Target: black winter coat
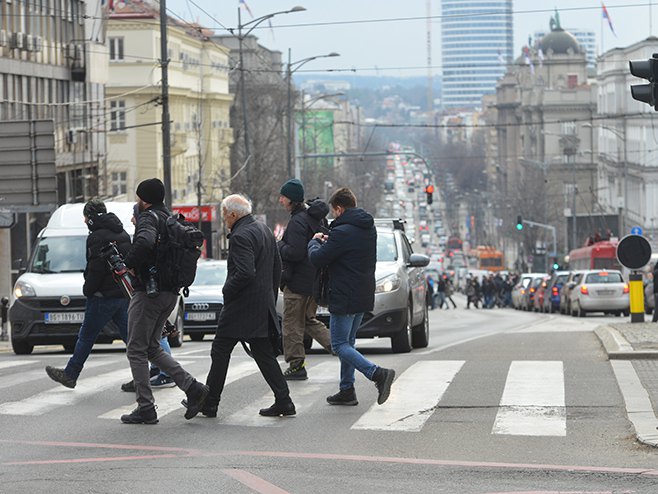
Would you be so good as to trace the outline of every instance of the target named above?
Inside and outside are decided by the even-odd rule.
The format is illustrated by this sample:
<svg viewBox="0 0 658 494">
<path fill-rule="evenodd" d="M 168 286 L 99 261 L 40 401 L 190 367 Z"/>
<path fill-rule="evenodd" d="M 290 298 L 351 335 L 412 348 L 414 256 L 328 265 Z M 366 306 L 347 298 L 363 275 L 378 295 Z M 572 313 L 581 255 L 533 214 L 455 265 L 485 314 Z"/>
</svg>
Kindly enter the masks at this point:
<svg viewBox="0 0 658 494">
<path fill-rule="evenodd" d="M 308 252 L 311 263 L 318 268 L 327 265 L 329 270 L 329 312 L 337 314 L 352 314 L 370 311 L 374 308 L 375 276 L 377 241 L 377 233 L 372 216 L 361 208 L 349 208 L 329 225 L 329 239 L 325 243 L 313 238 L 308 245 Z"/>
<path fill-rule="evenodd" d="M 290 219 L 282 239 L 277 243 L 282 262 L 282 270 L 281 283 L 294 293 L 307 296 L 313 295 L 313 288 L 316 280 L 317 268 L 309 262 L 307 250 L 308 243 L 314 235 L 327 227 L 325 218 L 329 211 L 328 205 L 320 199 L 316 199 L 308 207 L 304 206 L 292 211 Z"/>
<path fill-rule="evenodd" d="M 134 284 L 135 291 L 144 291 L 145 283 L 149 276 L 149 268 L 155 265 L 156 253 L 156 247 L 159 234 L 164 230 L 166 218 L 172 214 L 164 205 L 152 206 L 138 215 L 132 247 L 125 259 L 126 266 L 135 270 L 138 279 Z M 170 291 L 178 293 L 178 290 L 169 286 L 159 286 L 159 291 Z"/>
<path fill-rule="evenodd" d="M 252 215 L 246 215 L 234 224 L 229 235 L 229 251 L 227 263 L 227 278 L 223 287 L 224 305 L 219 317 L 217 334 L 222 337 L 234 338 L 245 341 L 255 338 L 265 338 L 269 336 L 269 328 L 273 325 L 278 331 L 280 328 L 275 306 L 279 287 L 281 271 L 281 263 L 274 235 L 266 225 L 255 220 Z"/>
<path fill-rule="evenodd" d="M 83 294 L 87 297 L 100 293 L 103 297 L 114 298 L 121 298 L 125 296 L 120 286 L 116 283 L 106 260 L 101 256 L 100 251 L 112 242 L 116 242 L 117 248 L 122 256 L 126 255 L 131 246 L 130 236 L 126 233 L 120 220 L 114 213 L 107 213 L 88 220 L 88 226 L 90 233 L 86 242 L 86 258 L 87 262 L 84 274 Z"/>
</svg>

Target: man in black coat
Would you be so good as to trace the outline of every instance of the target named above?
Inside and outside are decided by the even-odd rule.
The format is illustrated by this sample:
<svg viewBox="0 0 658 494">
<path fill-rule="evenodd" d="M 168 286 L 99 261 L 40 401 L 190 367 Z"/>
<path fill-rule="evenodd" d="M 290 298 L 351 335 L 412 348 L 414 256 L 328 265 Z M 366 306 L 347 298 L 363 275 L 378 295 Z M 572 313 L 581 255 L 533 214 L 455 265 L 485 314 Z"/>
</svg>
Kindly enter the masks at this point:
<svg viewBox="0 0 658 494">
<path fill-rule="evenodd" d="M 291 215 L 282 239 L 277 243 L 282 262 L 282 277 L 281 282 L 284 298 L 283 329 L 282 327 L 284 359 L 290 365 L 284 372 L 284 377 L 288 380 L 304 380 L 308 378 L 305 363 L 304 335 L 307 334 L 323 346 L 327 351 L 331 353 L 331 342 L 328 328 L 316 318 L 317 304 L 313 297 L 313 291 L 316 280 L 317 270 L 308 260 L 307 247 L 309 241 L 316 233 L 327 227 L 325 218 L 329 211 L 327 204 L 319 199 L 314 200 L 307 206 L 304 202 L 304 193 L 303 184 L 297 179 L 290 179 L 281 187 L 279 202 Z"/>
<path fill-rule="evenodd" d="M 128 299 L 114 279 L 113 275 L 107 262 L 101 255 L 101 250 L 113 241 L 121 255 L 127 254 L 131 244 L 129 235 L 126 233 L 120 220 L 114 213 L 108 213 L 105 204 L 99 199 L 93 199 L 86 203 L 83 209 L 84 220 L 90 232 L 86 242 L 86 258 L 87 262 L 84 273 L 83 294 L 87 297 L 83 322 L 80 328 L 74 351 L 65 368 L 45 367 L 49 377 L 67 387 L 74 388 L 78 378 L 98 336 L 107 323 L 114 321 L 118 328 L 122 341 L 127 342 Z"/>
<path fill-rule="evenodd" d="M 121 417 L 122 422 L 128 424 L 154 424 L 158 422 L 150 380 L 149 361 L 170 376 L 179 388 L 186 392 L 188 408 L 185 413 L 185 419 L 192 419 L 201 409 L 208 393 L 208 387 L 200 383 L 166 352 L 162 348 L 160 344 L 164 323 L 178 302 L 179 288 L 162 284 L 162 279 L 158 279 L 158 294 L 147 295 L 145 288 L 155 266 L 156 249 L 165 227 L 165 221 L 171 214 L 164 204 L 165 193 L 164 184 L 157 178 L 143 180 L 136 189 L 140 214 L 137 220 L 132 246 L 125 259 L 125 265 L 138 277 L 134 287 L 135 291 L 129 306 L 127 355 L 131 369 L 136 393 L 137 407 L 132 412 Z M 167 269 L 158 265 L 158 269 Z"/>
<path fill-rule="evenodd" d="M 266 225 L 253 219 L 251 202 L 242 195 L 234 194 L 222 200 L 222 213 L 225 224 L 230 230 L 226 280 L 223 286 L 224 305 L 220 315 L 211 353 L 212 363 L 206 382 L 210 390 L 205 406 L 201 411 L 205 416 L 216 417 L 218 406 L 226 379 L 231 353 L 238 342 L 248 343 L 253 357 L 267 383 L 274 393 L 275 401 L 271 407 L 259 410 L 262 416 L 285 416 L 296 415 L 295 407 L 289 395 L 289 388 L 276 358 L 270 335 L 279 332 L 279 324 L 275 306 L 281 275 L 281 263 L 274 236 Z"/>
<path fill-rule="evenodd" d="M 332 349 L 339 357 L 341 364 L 339 392 L 327 398 L 328 404 L 354 406 L 358 404 L 354 387 L 356 369 L 374 382 L 378 390 L 378 404 L 382 404 L 388 399 L 395 374 L 394 370 L 380 367 L 366 359 L 355 347 L 356 334 L 363 318 L 364 312 L 373 310 L 374 304 L 375 282 L 375 270 L 377 255 L 377 233 L 372 216 L 364 210 L 357 207 L 356 198 L 349 188 L 340 188 L 334 193 L 329 201 L 335 220 L 331 223 L 329 234 L 317 233 L 308 244 L 308 252 L 311 263 L 318 268 L 328 265 L 329 275 L 329 297 L 330 327 Z"/>
</svg>

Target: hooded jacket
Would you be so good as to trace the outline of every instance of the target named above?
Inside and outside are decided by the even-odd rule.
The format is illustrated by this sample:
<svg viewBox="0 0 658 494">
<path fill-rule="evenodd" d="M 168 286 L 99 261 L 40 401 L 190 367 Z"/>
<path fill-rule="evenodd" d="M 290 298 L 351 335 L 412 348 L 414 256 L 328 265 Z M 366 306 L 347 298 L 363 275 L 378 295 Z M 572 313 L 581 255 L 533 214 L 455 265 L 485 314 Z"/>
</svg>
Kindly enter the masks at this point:
<svg viewBox="0 0 658 494">
<path fill-rule="evenodd" d="M 308 244 L 308 253 L 311 263 L 317 268 L 328 266 L 329 274 L 329 312 L 335 314 L 353 314 L 371 311 L 374 306 L 375 278 L 377 235 L 373 217 L 361 208 L 348 208 L 330 224 L 328 239 L 325 243 L 313 238 Z"/>
<path fill-rule="evenodd" d="M 309 240 L 317 233 L 323 230 L 326 232 L 327 223 L 325 219 L 329 211 L 328 205 L 320 199 L 316 199 L 307 206 L 303 205 L 292 211 L 290 220 L 281 240 L 277 244 L 282 263 L 282 270 L 281 283 L 294 293 L 311 297 L 316 279 L 317 268 L 311 264 L 308 258 L 307 248 Z"/>
<path fill-rule="evenodd" d="M 86 244 L 86 256 L 87 262 L 84 274 L 83 294 L 88 297 L 98 294 L 110 298 L 124 298 L 124 293 L 115 280 L 107 262 L 99 253 L 111 242 L 116 242 L 118 251 L 125 257 L 131 246 L 130 236 L 126 233 L 120 220 L 115 214 L 110 212 L 89 219 L 87 225 L 90 231 Z"/>
</svg>

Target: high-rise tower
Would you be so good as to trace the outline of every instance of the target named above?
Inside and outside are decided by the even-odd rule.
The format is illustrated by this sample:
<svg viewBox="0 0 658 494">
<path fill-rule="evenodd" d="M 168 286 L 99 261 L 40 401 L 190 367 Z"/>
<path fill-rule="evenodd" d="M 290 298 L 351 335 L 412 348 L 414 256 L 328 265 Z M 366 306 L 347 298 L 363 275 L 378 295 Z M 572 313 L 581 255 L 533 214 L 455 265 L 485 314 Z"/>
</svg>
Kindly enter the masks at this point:
<svg viewBox="0 0 658 494">
<path fill-rule="evenodd" d="M 483 95 L 495 92 L 496 82 L 505 72 L 506 64 L 512 61 L 513 51 L 513 31 L 512 0 L 449 0 L 442 0 L 441 34 L 442 44 L 442 100 L 444 108 L 474 108 L 482 106 L 481 99 Z"/>
</svg>

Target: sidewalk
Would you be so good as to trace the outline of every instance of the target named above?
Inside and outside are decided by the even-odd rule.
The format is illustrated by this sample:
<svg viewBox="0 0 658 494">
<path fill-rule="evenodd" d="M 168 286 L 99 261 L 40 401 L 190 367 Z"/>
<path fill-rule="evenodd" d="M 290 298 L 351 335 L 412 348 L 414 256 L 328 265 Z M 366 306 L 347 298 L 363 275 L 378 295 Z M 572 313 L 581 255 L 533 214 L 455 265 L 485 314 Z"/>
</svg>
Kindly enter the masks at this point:
<svg viewBox="0 0 658 494">
<path fill-rule="evenodd" d="M 658 419 L 655 414 L 658 409 L 658 323 L 645 322 L 643 323 L 614 323 L 596 328 L 595 332 L 604 347 L 616 376 L 620 390 L 624 398 L 628 417 L 635 429 L 636 437 L 640 442 L 658 448 Z"/>
</svg>

